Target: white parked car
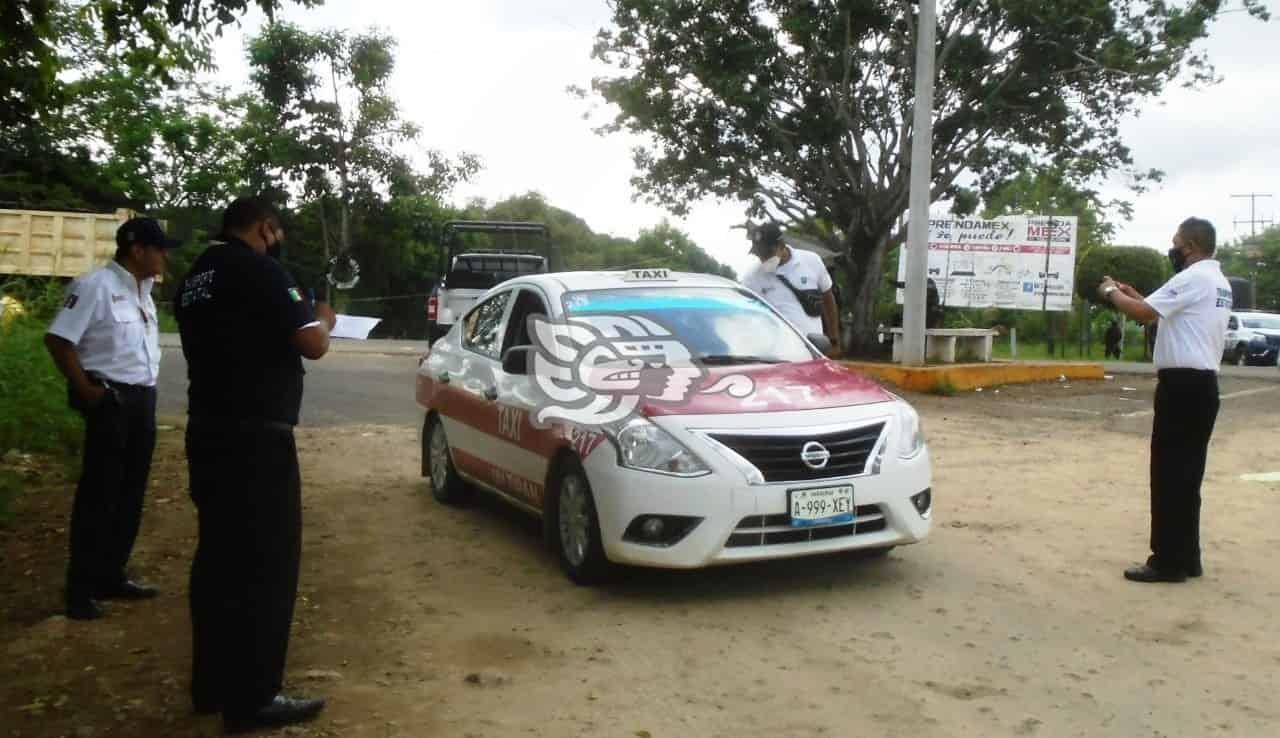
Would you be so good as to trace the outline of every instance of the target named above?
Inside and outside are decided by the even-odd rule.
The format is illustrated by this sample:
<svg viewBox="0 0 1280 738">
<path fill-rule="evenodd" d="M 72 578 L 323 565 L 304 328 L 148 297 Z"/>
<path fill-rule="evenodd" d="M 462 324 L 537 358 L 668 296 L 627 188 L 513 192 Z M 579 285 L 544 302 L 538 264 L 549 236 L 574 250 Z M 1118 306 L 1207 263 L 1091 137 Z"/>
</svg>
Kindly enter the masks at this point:
<svg viewBox="0 0 1280 738">
<path fill-rule="evenodd" d="M 514 278 L 490 290 L 420 361 L 415 397 L 425 411 L 421 466 L 436 499 L 453 504 L 480 487 L 539 517 L 567 575 L 581 584 L 600 580 L 614 564 L 685 568 L 859 549 L 875 554 L 924 539 L 931 529 L 931 462 L 917 413 L 910 405 L 865 376 L 825 357 L 826 338 L 802 335 L 759 297 L 724 277 L 653 270 L 540 274 Z"/>
<path fill-rule="evenodd" d="M 1277 363 L 1277 354 L 1280 347 L 1280 314 L 1261 312 L 1232 312 L 1229 317 L 1224 350 L 1224 360 L 1238 365 L 1273 365 Z"/>
</svg>

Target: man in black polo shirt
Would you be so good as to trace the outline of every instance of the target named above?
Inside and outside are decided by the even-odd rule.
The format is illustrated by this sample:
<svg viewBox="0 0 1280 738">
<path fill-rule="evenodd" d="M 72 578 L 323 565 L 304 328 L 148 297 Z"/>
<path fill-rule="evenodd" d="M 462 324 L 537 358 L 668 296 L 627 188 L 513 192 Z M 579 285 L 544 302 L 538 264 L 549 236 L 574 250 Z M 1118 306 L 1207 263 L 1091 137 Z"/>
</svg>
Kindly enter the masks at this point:
<svg viewBox="0 0 1280 738">
<path fill-rule="evenodd" d="M 293 428 L 298 421 L 303 385 L 302 357 L 317 359 L 326 354 L 335 317 L 329 306 L 310 302 L 285 268 L 268 254 L 285 236 L 276 211 L 260 200 L 244 198 L 232 202 L 223 215 L 223 243 L 210 247 L 197 260 L 179 286 L 174 305 L 190 379 L 186 443 L 191 491 L 199 516 L 199 542 L 192 567 L 190 601 L 193 635 L 193 698 L 197 713 L 222 712 L 227 732 L 235 733 L 298 722 L 314 717 L 324 706 L 323 700 L 289 698 L 280 693 L 297 588 L 301 546 L 301 485 Z"/>
</svg>

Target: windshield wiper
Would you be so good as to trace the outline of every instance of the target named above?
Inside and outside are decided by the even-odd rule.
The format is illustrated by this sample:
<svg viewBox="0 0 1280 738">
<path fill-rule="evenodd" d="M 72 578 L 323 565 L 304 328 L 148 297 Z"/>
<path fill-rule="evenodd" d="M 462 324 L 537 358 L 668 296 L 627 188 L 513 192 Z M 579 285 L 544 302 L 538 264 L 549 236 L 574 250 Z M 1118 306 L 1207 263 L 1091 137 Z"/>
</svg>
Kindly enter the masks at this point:
<svg viewBox="0 0 1280 738">
<path fill-rule="evenodd" d="M 785 360 L 773 357 L 764 357 L 751 355 L 729 354 L 710 354 L 697 357 L 698 361 L 703 364 L 712 366 L 719 365 L 754 364 L 771 364 L 784 363 Z"/>
</svg>

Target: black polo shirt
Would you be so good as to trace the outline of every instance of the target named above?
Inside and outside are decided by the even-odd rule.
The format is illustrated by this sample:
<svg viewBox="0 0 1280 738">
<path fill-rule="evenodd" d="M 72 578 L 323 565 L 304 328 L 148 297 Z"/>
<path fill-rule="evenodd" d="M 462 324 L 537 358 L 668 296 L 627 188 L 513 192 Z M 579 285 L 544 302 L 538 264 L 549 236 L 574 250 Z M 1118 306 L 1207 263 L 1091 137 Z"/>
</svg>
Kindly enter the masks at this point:
<svg viewBox="0 0 1280 738">
<path fill-rule="evenodd" d="M 227 244 L 211 246 L 199 257 L 179 285 L 174 302 L 190 384 L 188 413 L 192 417 L 235 420 L 258 419 L 297 425 L 302 395 L 304 370 L 301 356 L 290 340 L 297 330 L 316 321 L 312 306 L 288 271 L 275 259 L 258 254 L 243 242 L 233 238 Z"/>
</svg>

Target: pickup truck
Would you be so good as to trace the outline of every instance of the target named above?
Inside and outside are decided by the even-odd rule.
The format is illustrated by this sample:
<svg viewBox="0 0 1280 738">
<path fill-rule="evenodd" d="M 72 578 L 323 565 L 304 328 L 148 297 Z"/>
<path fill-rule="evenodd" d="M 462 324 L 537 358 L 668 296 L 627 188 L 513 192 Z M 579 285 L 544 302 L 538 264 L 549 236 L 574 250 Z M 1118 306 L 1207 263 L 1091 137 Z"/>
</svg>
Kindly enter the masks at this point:
<svg viewBox="0 0 1280 738">
<path fill-rule="evenodd" d="M 488 289 L 514 277 L 552 271 L 552 251 L 546 226 L 538 223 L 494 221 L 450 221 L 444 225 L 444 246 L 440 277 L 429 296 L 426 307 L 428 341 L 432 343 L 445 335 Z"/>
</svg>

